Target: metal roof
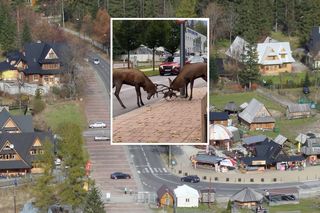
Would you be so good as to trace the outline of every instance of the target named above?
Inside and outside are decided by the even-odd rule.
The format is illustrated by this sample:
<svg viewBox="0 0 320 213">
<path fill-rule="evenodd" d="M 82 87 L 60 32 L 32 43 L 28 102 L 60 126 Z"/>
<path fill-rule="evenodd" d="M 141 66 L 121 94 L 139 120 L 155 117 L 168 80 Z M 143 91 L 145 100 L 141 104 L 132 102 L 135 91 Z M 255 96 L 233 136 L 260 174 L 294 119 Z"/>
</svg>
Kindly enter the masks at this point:
<svg viewBox="0 0 320 213">
<path fill-rule="evenodd" d="M 265 135 L 256 135 L 258 136 L 254 136 L 243 138 L 242 140 L 246 145 L 250 145 L 256 143 L 264 142 L 267 138 Z"/>
<path fill-rule="evenodd" d="M 310 108 L 309 104 L 291 104 L 287 106 L 288 111 L 292 113 L 295 112 L 311 112 L 311 108 Z"/>
<path fill-rule="evenodd" d="M 224 109 L 226 111 L 230 111 L 235 112 L 239 111 L 239 108 L 235 102 L 231 101 L 232 102 L 227 103 Z"/>
<path fill-rule="evenodd" d="M 271 115 L 270 113 L 263 104 L 254 98 L 253 98 L 245 109 L 240 113 L 239 112 L 239 117 L 248 123 L 270 123 L 275 122 L 275 120 Z"/>
<path fill-rule="evenodd" d="M 241 61 L 242 59 L 242 55 L 246 53 L 246 47 L 249 43 L 239 36 L 237 36 L 225 54 L 230 57 L 238 61 Z"/>
<path fill-rule="evenodd" d="M 218 124 L 211 125 L 213 124 L 209 125 L 209 134 L 210 140 L 227 140 L 231 139 L 233 135 L 232 134 L 225 126 Z"/>
<path fill-rule="evenodd" d="M 253 189 L 248 187 L 246 187 L 243 189 L 231 196 L 230 200 L 232 201 L 243 202 L 257 202 L 262 200 L 263 199 L 263 195 L 259 193 Z"/>
<path fill-rule="evenodd" d="M 210 112 L 210 116 L 209 117 L 210 121 L 215 121 L 228 120 L 229 118 L 229 116 L 227 112 Z"/>
<path fill-rule="evenodd" d="M 270 43 L 258 43 L 257 46 L 258 59 L 258 63 L 263 65 L 274 64 L 292 63 L 295 62 L 291 54 L 291 50 L 289 42 L 274 42 Z M 267 55 L 268 56 L 276 56 L 274 60 L 266 60 Z M 285 57 L 283 59 L 281 56 L 282 53 L 285 53 Z"/>
<path fill-rule="evenodd" d="M 277 144 L 283 145 L 283 144 L 287 139 L 287 138 L 280 134 L 274 139 L 274 142 L 279 143 Z"/>
</svg>

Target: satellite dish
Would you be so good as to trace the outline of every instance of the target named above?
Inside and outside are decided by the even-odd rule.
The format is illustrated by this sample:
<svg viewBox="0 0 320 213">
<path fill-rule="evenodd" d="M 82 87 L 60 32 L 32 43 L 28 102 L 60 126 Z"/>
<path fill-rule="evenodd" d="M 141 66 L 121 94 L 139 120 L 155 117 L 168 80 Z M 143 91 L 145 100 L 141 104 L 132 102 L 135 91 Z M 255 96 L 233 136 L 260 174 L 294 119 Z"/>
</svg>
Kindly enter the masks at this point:
<svg viewBox="0 0 320 213">
<path fill-rule="evenodd" d="M 12 149 L 15 147 L 13 146 L 15 145 L 11 144 L 8 146 Z"/>
</svg>

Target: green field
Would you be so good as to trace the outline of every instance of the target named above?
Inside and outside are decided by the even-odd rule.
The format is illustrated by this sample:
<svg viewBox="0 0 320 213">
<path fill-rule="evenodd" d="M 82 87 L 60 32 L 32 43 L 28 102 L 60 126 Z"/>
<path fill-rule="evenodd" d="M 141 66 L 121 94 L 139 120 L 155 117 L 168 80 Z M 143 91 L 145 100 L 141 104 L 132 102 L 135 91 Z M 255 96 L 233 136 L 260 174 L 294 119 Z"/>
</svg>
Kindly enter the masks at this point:
<svg viewBox="0 0 320 213">
<path fill-rule="evenodd" d="M 241 93 L 221 94 L 210 94 L 210 104 L 215 106 L 219 109 L 224 109 L 225 105 L 230 101 L 234 101 L 238 106 L 245 102 L 249 103 L 252 98 L 256 99 L 265 105 L 268 109 L 272 109 L 280 112 L 284 112 L 286 110 L 278 104 L 274 102 L 257 92 L 244 92 L 246 93 Z"/>
<path fill-rule="evenodd" d="M 44 118 L 43 118 L 50 128 L 54 131 L 56 131 L 61 123 L 66 122 L 68 122 L 76 124 L 82 128 L 85 128 L 86 124 L 86 119 L 82 110 L 79 104 L 74 102 L 67 102 L 69 103 L 64 103 L 56 105 L 47 105 L 45 110 L 44 113 Z"/>
<path fill-rule="evenodd" d="M 272 206 L 268 207 L 270 212 L 271 213 L 283 212 L 288 211 L 299 211 L 302 213 L 319 213 L 320 211 L 320 199 L 312 198 L 308 199 L 304 199 L 300 200 L 300 203 L 296 205 L 290 205 Z"/>
</svg>

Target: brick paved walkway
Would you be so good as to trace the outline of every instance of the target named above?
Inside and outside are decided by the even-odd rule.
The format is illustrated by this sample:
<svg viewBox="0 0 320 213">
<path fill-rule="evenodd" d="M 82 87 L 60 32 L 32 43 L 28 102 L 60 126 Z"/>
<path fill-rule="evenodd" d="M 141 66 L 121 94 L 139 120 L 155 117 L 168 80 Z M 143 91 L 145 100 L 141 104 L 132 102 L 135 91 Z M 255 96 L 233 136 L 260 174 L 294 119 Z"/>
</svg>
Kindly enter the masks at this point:
<svg viewBox="0 0 320 213">
<path fill-rule="evenodd" d="M 175 100 L 169 101 L 162 100 L 154 104 L 143 107 L 122 115 L 115 117 L 113 121 L 113 143 L 201 143 L 201 100 L 206 94 L 206 88 L 194 88 L 193 95 L 193 99 L 189 101 L 183 98 L 176 98 Z"/>
</svg>

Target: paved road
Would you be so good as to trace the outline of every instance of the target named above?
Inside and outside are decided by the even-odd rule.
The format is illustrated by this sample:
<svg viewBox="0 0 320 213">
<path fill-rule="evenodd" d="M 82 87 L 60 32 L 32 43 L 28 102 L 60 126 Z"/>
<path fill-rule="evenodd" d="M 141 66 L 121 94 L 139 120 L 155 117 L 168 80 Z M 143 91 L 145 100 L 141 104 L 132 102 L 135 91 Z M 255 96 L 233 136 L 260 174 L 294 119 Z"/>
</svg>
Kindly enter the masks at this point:
<svg viewBox="0 0 320 213">
<path fill-rule="evenodd" d="M 120 92 L 120 97 L 127 109 L 123 109 L 114 95 L 112 95 L 113 99 L 113 117 L 123 114 L 138 108 L 137 103 L 137 98 L 135 88 L 131 86 L 127 85 L 123 85 Z M 168 77 L 169 78 L 173 79 L 177 76 L 152 76 L 154 77 L 150 77 L 150 78 L 152 82 L 160 84 L 169 85 Z M 163 98 L 163 94 L 159 94 L 158 97 L 155 96 L 149 100 L 147 100 L 147 94 L 141 87 L 141 92 L 143 101 L 145 105 L 151 104 L 156 102 Z M 196 79 L 194 85 L 195 88 L 199 87 L 203 87 L 206 86 L 206 82 L 202 79 Z M 114 93 L 115 89 L 113 89 Z"/>
</svg>

